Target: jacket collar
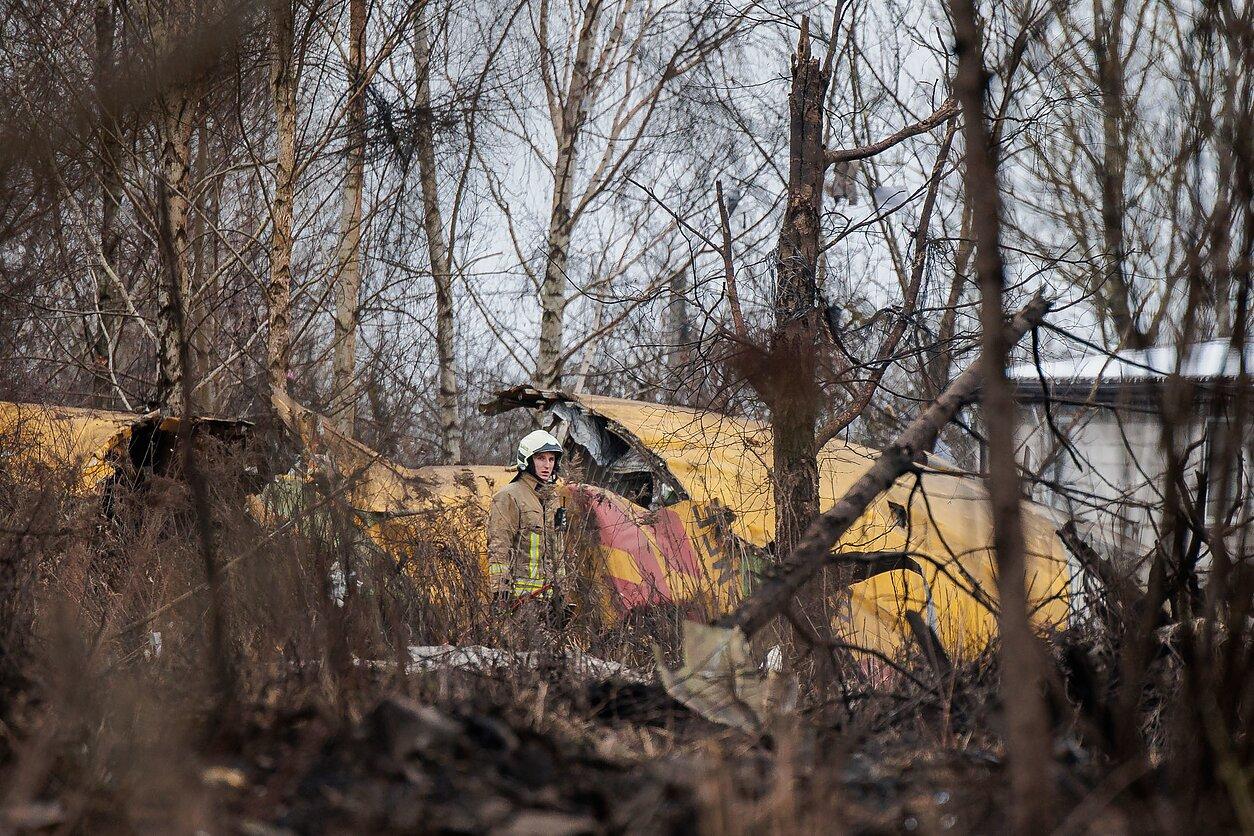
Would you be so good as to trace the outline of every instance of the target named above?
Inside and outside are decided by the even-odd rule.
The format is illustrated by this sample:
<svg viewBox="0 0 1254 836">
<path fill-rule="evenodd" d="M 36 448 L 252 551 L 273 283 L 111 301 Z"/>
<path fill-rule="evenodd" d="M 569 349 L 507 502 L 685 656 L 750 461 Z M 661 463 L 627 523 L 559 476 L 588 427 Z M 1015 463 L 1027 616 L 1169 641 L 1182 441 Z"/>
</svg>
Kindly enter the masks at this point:
<svg viewBox="0 0 1254 836">
<path fill-rule="evenodd" d="M 513 481 L 522 482 L 534 490 L 538 490 L 545 485 L 529 470 L 519 471 L 519 473 Z"/>
</svg>

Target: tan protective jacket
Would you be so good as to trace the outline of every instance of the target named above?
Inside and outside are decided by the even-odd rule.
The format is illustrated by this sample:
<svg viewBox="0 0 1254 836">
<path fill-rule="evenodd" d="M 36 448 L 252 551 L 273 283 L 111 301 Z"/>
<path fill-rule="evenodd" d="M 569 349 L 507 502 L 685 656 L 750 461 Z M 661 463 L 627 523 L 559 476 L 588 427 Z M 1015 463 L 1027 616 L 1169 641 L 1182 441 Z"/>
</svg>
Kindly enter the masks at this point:
<svg viewBox="0 0 1254 836">
<path fill-rule="evenodd" d="M 517 596 L 532 593 L 561 578 L 564 573 L 563 559 L 564 531 L 557 529 L 557 510 L 564 507 L 569 515 L 571 507 L 566 489 L 554 484 L 542 484 L 531 472 L 523 472 L 493 497 L 488 518 L 488 561 L 490 581 L 494 592 L 506 590 Z"/>
</svg>

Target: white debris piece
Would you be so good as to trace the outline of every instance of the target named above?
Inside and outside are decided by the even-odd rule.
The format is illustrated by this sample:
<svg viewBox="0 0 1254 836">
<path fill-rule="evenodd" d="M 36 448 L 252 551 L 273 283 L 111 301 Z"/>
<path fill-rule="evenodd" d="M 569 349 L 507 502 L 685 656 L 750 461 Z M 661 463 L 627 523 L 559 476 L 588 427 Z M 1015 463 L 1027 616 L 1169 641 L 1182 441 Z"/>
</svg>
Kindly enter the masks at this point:
<svg viewBox="0 0 1254 836">
<path fill-rule="evenodd" d="M 332 599 L 335 605 L 341 608 L 345 605 L 347 586 L 345 575 L 338 561 L 334 561 L 330 570 L 330 590 Z"/>
<path fill-rule="evenodd" d="M 592 679 L 603 679 L 615 677 L 634 682 L 646 682 L 652 678 L 647 669 L 635 669 L 572 649 L 556 652 L 516 651 L 480 646 L 435 645 L 431 646 L 410 646 L 408 650 L 410 659 L 407 669 L 409 673 L 454 669 L 488 673 L 520 668 L 531 669 L 556 662 L 564 662 L 566 669 L 572 673 Z M 374 667 L 391 666 L 389 661 L 368 661 L 359 663 Z"/>
<path fill-rule="evenodd" d="M 684 662 L 677 670 L 669 669 L 656 645 L 654 649 L 658 675 L 663 686 L 671 696 L 708 720 L 753 734 L 765 732 L 775 716 L 792 713 L 796 707 L 798 688 L 796 678 L 768 668 L 765 672 L 753 660 L 747 638 L 739 628 L 723 628 L 698 622 L 685 622 L 683 644 Z"/>
</svg>

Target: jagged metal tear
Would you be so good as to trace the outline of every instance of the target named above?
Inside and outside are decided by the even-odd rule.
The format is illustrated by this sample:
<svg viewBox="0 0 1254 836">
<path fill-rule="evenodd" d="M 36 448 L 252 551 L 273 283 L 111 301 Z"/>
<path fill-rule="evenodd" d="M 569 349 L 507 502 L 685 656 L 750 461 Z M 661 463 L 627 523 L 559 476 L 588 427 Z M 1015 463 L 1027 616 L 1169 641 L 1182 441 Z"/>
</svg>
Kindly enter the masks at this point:
<svg viewBox="0 0 1254 836">
<path fill-rule="evenodd" d="M 597 464 L 608 467 L 616 457 L 611 452 L 614 439 L 609 432 L 598 425 L 594 419 L 575 404 L 568 402 L 559 402 L 552 405 L 550 412 L 566 424 L 567 430 L 574 441 L 587 450 Z"/>
</svg>

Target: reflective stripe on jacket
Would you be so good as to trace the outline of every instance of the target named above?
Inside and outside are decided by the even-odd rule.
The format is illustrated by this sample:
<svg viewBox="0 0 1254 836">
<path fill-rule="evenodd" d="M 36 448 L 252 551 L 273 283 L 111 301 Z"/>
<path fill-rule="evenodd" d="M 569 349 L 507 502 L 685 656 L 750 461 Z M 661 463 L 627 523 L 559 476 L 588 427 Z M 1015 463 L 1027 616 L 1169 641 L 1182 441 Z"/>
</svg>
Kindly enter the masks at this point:
<svg viewBox="0 0 1254 836">
<path fill-rule="evenodd" d="M 568 506 L 565 491 L 552 484 L 542 484 L 531 472 L 523 472 L 493 497 L 488 519 L 488 565 L 491 584 L 494 590 L 508 590 L 517 595 L 525 595 L 536 591 L 562 576 L 563 532 L 556 529 L 557 510 Z"/>
</svg>

